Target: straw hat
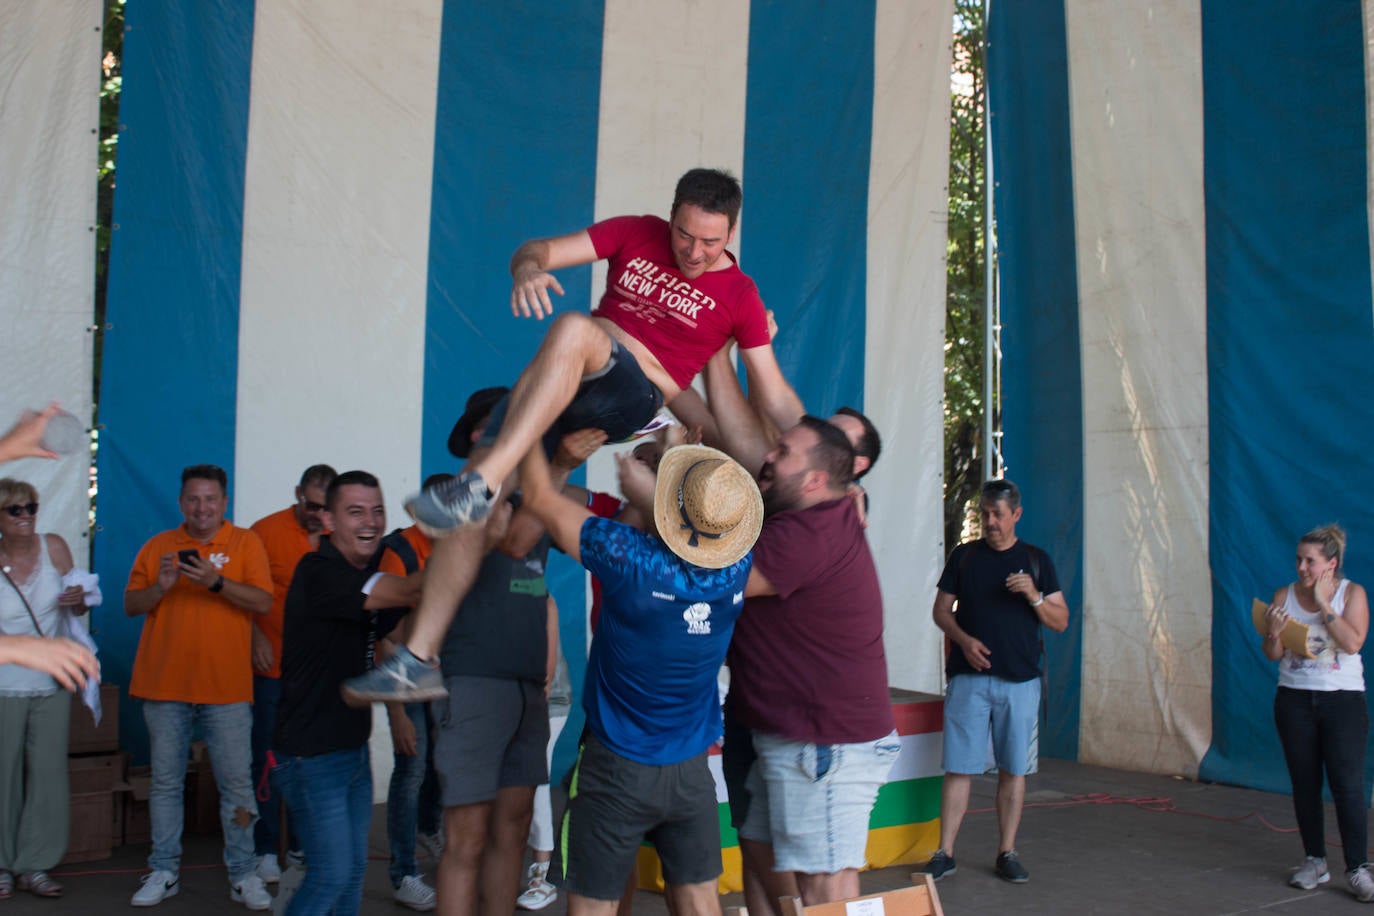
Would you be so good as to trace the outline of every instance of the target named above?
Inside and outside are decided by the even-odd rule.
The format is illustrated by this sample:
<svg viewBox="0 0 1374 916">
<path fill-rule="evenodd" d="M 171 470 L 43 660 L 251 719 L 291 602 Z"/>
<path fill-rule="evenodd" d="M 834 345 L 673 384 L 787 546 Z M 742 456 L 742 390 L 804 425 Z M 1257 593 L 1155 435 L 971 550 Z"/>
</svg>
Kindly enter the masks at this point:
<svg viewBox="0 0 1374 916">
<path fill-rule="evenodd" d="M 734 564 L 750 551 L 760 532 L 763 514 L 762 499 L 756 483 L 746 470 L 721 451 L 701 445 L 681 445 L 664 452 L 659 465 L 654 500 L 654 513 L 660 537 L 674 553 L 691 564 L 706 568 L 723 568 Z"/>
</svg>

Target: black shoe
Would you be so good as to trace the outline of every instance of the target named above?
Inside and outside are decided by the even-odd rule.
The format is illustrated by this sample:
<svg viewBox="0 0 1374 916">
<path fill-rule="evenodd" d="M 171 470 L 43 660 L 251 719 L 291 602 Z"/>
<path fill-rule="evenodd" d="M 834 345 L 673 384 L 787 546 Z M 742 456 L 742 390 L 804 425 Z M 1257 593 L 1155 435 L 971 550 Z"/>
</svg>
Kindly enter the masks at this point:
<svg viewBox="0 0 1374 916">
<path fill-rule="evenodd" d="M 937 881 L 946 876 L 955 874 L 957 870 L 955 859 L 943 850 L 937 850 L 926 864 L 920 868 L 918 872 L 930 875 L 933 880 Z"/>
<path fill-rule="evenodd" d="M 1014 849 L 998 855 L 995 864 L 995 869 L 997 876 L 1011 883 L 1022 884 L 1029 881 L 1029 872 L 1020 864 L 1018 856 Z"/>
</svg>

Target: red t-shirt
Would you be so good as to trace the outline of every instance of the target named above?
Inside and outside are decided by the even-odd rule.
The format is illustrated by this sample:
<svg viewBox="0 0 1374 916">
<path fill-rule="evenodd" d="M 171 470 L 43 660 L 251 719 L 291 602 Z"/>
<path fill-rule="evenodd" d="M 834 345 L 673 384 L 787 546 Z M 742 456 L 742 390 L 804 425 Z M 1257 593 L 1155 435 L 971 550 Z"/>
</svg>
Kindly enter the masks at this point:
<svg viewBox="0 0 1374 916">
<path fill-rule="evenodd" d="M 670 224 L 657 216 L 619 216 L 595 224 L 587 230 L 599 258 L 609 260 L 605 294 L 592 314 L 608 319 L 646 346 L 681 389 L 687 387 L 705 364 L 732 336 L 743 350 L 770 344 L 765 309 L 754 282 L 741 271 L 728 251 L 729 268 L 707 272 L 693 280 L 685 279 L 678 269 L 670 244 Z"/>
<path fill-rule="evenodd" d="M 754 565 L 777 589 L 777 595 L 747 599 L 735 630 L 729 654 L 732 704 L 741 723 L 792 740 L 831 745 L 875 740 L 894 730 L 883 641 L 883 607 L 877 572 L 854 503 L 847 497 L 800 510 L 786 511 L 767 518 L 753 551 Z"/>
</svg>

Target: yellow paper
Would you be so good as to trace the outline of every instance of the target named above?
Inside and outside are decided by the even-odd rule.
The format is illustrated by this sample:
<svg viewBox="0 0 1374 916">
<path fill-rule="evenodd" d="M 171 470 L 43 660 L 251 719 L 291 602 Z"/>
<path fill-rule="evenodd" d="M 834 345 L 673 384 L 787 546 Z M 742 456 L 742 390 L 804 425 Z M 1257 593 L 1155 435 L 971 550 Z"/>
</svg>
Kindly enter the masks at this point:
<svg viewBox="0 0 1374 916">
<path fill-rule="evenodd" d="M 1290 618 L 1280 635 L 1280 640 L 1285 649 L 1305 658 L 1314 658 L 1308 648 L 1308 626 L 1297 622 Z M 1252 616 L 1254 627 L 1261 636 L 1267 636 L 1269 631 L 1266 616 L 1269 604 L 1255 598 L 1252 603 Z"/>
</svg>

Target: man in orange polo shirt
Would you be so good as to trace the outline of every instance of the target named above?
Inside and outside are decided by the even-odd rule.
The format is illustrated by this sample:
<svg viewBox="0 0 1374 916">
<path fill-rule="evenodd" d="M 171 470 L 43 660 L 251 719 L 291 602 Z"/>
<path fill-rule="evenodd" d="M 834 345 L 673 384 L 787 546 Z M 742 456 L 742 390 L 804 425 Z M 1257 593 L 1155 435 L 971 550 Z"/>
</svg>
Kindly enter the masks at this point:
<svg viewBox="0 0 1374 916">
<path fill-rule="evenodd" d="M 251 629 L 254 615 L 267 615 L 272 603 L 272 584 L 268 556 L 258 535 L 224 520 L 228 476 L 214 465 L 193 465 L 182 470 L 179 503 L 185 524 L 154 536 L 138 551 L 124 596 L 126 615 L 146 617 L 132 674 L 130 695 L 144 700 L 144 715 L 150 738 L 152 781 L 149 802 L 152 838 L 149 873 L 130 902 L 135 906 L 152 906 L 177 893 L 183 819 L 183 789 L 192 728 L 198 719 L 207 744 L 218 788 L 231 900 L 255 910 L 270 909 L 271 897 L 257 874 L 252 829 L 258 816 L 250 774 L 252 711 Z"/>
<path fill-rule="evenodd" d="M 296 488 L 294 504 L 260 519 L 251 528 L 262 540 L 268 555 L 273 586 L 273 603 L 269 613 L 252 620 L 253 711 L 252 750 L 252 781 L 258 792 L 259 819 L 255 828 L 256 871 L 266 884 L 280 881 L 281 871 L 278 859 L 280 799 L 275 786 L 263 784 L 263 774 L 274 728 L 280 692 L 282 640 L 286 594 L 300 558 L 318 547 L 320 535 L 325 532 L 325 493 L 338 473 L 327 464 L 317 464 L 305 469 Z"/>
</svg>

